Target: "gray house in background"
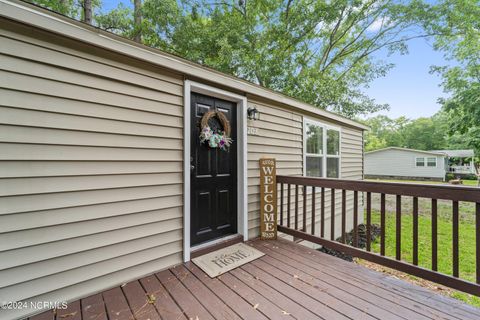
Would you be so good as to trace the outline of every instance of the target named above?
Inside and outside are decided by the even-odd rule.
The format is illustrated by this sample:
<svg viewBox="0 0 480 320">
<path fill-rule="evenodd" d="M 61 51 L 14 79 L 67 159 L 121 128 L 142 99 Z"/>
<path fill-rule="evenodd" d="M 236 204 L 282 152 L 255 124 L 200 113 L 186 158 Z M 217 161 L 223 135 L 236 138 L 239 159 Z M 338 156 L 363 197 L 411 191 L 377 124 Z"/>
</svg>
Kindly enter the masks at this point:
<svg viewBox="0 0 480 320">
<path fill-rule="evenodd" d="M 447 173 L 452 173 L 456 176 L 461 177 L 467 175 L 471 175 L 476 173 L 473 160 L 474 156 L 474 150 L 432 150 L 428 151 L 394 147 L 390 147 L 365 153 L 365 178 L 372 178 L 414 179 L 427 180 L 439 180 L 444 181 Z"/>
<path fill-rule="evenodd" d="M 382 178 L 405 179 L 438 180 L 443 181 L 448 167 L 448 158 L 447 154 L 443 152 L 427 151 L 393 147 L 377 150 L 365 153 L 365 178 Z"/>
</svg>

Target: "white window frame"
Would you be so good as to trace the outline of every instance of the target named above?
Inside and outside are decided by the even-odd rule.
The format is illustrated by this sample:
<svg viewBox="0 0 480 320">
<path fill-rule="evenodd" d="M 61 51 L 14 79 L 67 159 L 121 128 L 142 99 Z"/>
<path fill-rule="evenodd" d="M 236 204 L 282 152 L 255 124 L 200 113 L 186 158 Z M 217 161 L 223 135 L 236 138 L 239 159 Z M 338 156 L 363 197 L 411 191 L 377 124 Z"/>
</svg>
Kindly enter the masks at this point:
<svg viewBox="0 0 480 320">
<path fill-rule="evenodd" d="M 415 167 L 426 167 L 426 158 L 424 157 L 415 157 Z M 422 159 L 423 161 L 423 165 L 418 165 L 418 159 Z"/>
<path fill-rule="evenodd" d="M 426 157 L 425 159 L 425 163 L 426 167 L 431 168 L 436 168 L 438 166 L 438 162 L 437 157 L 435 157 L 431 156 L 433 157 Z M 435 159 L 435 166 L 429 166 L 428 164 L 428 160 L 429 158 L 431 159 Z"/>
<path fill-rule="evenodd" d="M 415 167 L 422 168 L 422 167 L 429 168 L 437 168 L 438 166 L 438 161 L 437 157 L 433 156 L 430 157 L 415 157 Z M 429 158 L 432 159 L 432 158 L 435 159 L 435 166 L 429 166 L 428 164 L 428 160 Z M 419 159 L 423 159 L 423 166 L 417 165 L 417 160 Z"/>
<path fill-rule="evenodd" d="M 322 176 L 318 178 L 327 178 L 327 158 L 339 158 L 338 178 L 330 178 L 333 179 L 340 179 L 342 174 L 341 169 L 342 132 L 341 127 L 325 123 L 317 120 L 306 118 L 304 116 L 303 121 L 303 176 L 307 177 L 307 166 L 306 162 L 307 156 L 314 157 L 319 157 L 323 158 L 322 165 Z M 307 125 L 309 124 L 323 128 L 322 154 L 307 154 Z M 338 155 L 327 155 L 327 130 L 333 130 L 338 131 L 339 135 L 339 150 Z"/>
</svg>

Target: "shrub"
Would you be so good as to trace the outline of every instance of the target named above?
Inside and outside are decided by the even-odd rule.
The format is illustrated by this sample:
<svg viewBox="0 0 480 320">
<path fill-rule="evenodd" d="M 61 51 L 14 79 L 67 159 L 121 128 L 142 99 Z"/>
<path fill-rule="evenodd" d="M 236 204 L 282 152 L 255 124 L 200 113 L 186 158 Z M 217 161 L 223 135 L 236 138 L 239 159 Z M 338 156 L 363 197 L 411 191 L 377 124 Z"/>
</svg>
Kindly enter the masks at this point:
<svg viewBox="0 0 480 320">
<path fill-rule="evenodd" d="M 455 175 L 452 173 L 447 173 L 446 176 L 446 181 L 454 180 L 455 179 Z"/>
</svg>

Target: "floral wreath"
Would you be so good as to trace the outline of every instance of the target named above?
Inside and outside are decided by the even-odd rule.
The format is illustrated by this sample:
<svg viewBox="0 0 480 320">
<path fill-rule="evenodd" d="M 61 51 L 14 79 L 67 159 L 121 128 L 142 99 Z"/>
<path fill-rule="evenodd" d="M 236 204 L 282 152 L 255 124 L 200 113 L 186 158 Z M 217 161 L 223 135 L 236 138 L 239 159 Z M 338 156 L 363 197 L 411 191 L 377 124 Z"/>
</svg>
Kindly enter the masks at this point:
<svg viewBox="0 0 480 320">
<path fill-rule="evenodd" d="M 228 120 L 225 115 L 221 112 L 217 111 L 209 111 L 204 114 L 200 122 L 201 127 L 200 140 L 201 143 L 207 142 L 211 148 L 218 148 L 224 151 L 228 151 L 228 149 L 233 141 L 230 137 L 231 128 Z M 223 131 L 216 132 L 211 129 L 208 123 L 209 120 L 215 117 L 218 119 L 223 129 Z"/>
</svg>

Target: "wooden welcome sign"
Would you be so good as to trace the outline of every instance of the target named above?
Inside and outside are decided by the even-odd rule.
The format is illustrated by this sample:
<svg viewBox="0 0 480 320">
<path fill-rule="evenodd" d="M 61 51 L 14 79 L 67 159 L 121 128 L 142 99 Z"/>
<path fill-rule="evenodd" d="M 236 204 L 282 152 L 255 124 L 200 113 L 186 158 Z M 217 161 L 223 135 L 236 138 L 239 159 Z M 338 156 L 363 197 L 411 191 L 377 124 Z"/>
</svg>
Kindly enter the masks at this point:
<svg viewBox="0 0 480 320">
<path fill-rule="evenodd" d="M 273 239 L 277 239 L 277 198 L 276 175 L 276 163 L 274 159 L 263 158 L 259 160 L 260 172 L 260 193 L 261 197 L 260 226 L 260 236 L 262 240 Z"/>
</svg>

